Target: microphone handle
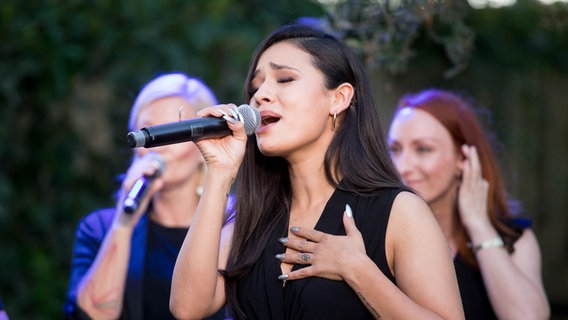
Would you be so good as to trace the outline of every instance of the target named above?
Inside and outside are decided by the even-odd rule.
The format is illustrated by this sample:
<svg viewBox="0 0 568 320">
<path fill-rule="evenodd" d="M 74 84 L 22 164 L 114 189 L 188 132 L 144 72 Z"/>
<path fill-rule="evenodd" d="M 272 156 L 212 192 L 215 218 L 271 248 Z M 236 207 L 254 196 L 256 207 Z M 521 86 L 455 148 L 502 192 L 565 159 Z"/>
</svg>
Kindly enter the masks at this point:
<svg viewBox="0 0 568 320">
<path fill-rule="evenodd" d="M 231 134 L 231 130 L 229 129 L 225 119 L 214 117 L 204 117 L 202 118 L 197 118 L 184 121 L 169 123 L 143 128 L 137 132 L 130 132 L 127 137 L 129 146 L 133 148 L 142 146 L 148 148 L 161 146 L 176 143 L 191 141 L 196 141 L 202 138 L 222 137 Z"/>
<path fill-rule="evenodd" d="M 124 211 L 128 214 L 132 214 L 138 209 L 140 202 L 144 197 L 154 177 L 143 176 L 136 181 L 125 198 L 123 203 L 123 207 Z"/>
</svg>

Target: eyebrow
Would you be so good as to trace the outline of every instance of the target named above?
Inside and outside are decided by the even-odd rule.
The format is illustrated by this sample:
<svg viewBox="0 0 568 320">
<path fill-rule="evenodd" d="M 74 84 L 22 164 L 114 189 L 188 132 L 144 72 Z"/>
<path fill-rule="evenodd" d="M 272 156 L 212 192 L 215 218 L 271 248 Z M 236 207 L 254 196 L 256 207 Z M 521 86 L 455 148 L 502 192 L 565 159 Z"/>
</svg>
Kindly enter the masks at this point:
<svg viewBox="0 0 568 320">
<path fill-rule="evenodd" d="M 414 138 L 410 140 L 410 143 L 414 145 L 417 144 L 429 143 L 433 143 L 435 144 L 440 142 L 440 140 L 436 138 L 432 137 L 421 137 L 419 138 Z M 388 143 L 391 143 L 402 144 L 400 140 L 401 139 L 399 139 L 388 137 L 387 140 Z"/>
<path fill-rule="evenodd" d="M 287 69 L 294 70 L 298 72 L 299 72 L 299 70 L 290 66 L 277 64 L 272 62 L 270 62 L 269 65 L 273 70 L 278 70 Z M 253 77 L 256 77 L 259 72 L 259 69 L 256 69 L 253 74 Z"/>
<path fill-rule="evenodd" d="M 291 69 L 296 71 L 300 71 L 298 69 L 288 66 L 284 65 L 280 65 L 272 62 L 268 64 L 272 67 L 270 68 L 278 70 L 281 69 Z"/>
<path fill-rule="evenodd" d="M 425 144 L 423 143 L 430 144 L 437 144 L 441 142 L 441 140 L 435 137 L 419 137 L 421 138 L 416 138 L 411 141 L 412 144 Z"/>
</svg>

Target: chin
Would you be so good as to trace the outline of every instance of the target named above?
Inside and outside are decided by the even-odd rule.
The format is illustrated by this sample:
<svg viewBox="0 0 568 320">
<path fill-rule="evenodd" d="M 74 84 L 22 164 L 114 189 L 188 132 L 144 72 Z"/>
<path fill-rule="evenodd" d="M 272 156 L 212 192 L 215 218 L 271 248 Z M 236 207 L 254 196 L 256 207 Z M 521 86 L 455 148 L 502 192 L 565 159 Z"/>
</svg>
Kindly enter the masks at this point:
<svg viewBox="0 0 568 320">
<path fill-rule="evenodd" d="M 264 156 L 271 157 L 284 157 L 289 153 L 288 151 L 283 149 L 280 143 L 269 144 L 267 143 L 258 143 L 258 147 L 260 151 Z"/>
<path fill-rule="evenodd" d="M 260 152 L 265 156 L 270 157 L 274 157 L 281 156 L 281 152 L 280 154 L 277 150 L 275 150 L 268 148 L 259 148 Z"/>
</svg>

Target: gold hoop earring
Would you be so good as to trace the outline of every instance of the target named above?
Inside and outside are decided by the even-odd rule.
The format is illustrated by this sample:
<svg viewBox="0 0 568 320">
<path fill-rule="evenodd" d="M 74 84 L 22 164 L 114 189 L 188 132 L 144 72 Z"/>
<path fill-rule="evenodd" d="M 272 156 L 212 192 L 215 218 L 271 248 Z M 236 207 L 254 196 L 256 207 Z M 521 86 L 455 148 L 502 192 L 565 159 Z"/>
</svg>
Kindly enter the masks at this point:
<svg viewBox="0 0 568 320">
<path fill-rule="evenodd" d="M 333 118 L 333 130 L 335 130 L 336 126 L 337 113 L 338 112 L 334 111 Z"/>
</svg>

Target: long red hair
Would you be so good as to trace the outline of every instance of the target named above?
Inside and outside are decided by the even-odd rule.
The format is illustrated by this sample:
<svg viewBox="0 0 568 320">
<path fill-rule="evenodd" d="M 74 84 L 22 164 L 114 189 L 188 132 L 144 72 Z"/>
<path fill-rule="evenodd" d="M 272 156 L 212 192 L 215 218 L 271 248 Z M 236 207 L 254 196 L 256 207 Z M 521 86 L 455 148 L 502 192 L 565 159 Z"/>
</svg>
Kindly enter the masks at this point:
<svg viewBox="0 0 568 320">
<path fill-rule="evenodd" d="M 508 198 L 503 179 L 490 141 L 475 112 L 475 107 L 471 101 L 453 92 L 437 89 L 429 89 L 413 95 L 405 95 L 398 103 L 397 111 L 403 108 L 409 107 L 422 110 L 428 113 L 438 120 L 449 132 L 457 150 L 461 150 L 461 146 L 465 144 L 476 147 L 482 170 L 483 177 L 489 184 L 487 210 L 491 223 L 504 238 L 508 251 L 513 252 L 512 243 L 506 240 L 510 237 L 517 238 L 521 233 L 504 223 L 512 218 L 512 202 Z M 463 225 L 460 230 L 459 249 L 460 256 L 468 263 L 473 266 L 477 266 L 475 255 L 468 246 L 470 239 Z M 457 205 L 455 214 L 459 217 Z"/>
</svg>

